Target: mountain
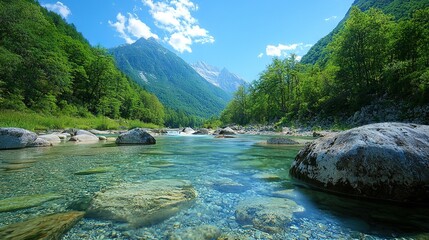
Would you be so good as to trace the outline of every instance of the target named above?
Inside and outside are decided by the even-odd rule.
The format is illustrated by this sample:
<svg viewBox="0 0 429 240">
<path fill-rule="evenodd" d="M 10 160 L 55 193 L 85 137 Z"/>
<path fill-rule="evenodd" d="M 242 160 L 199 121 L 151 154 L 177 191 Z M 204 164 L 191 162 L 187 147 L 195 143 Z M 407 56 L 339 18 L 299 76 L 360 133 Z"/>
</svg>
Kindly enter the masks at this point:
<svg viewBox="0 0 429 240">
<path fill-rule="evenodd" d="M 423 9 L 429 6 L 429 0 L 356 0 L 351 6 L 356 6 L 363 11 L 369 10 L 370 8 L 374 8 L 381 9 L 385 14 L 389 14 L 393 16 L 397 20 L 409 18 L 413 12 L 419 9 Z M 326 62 L 328 55 L 327 51 L 325 49 L 329 43 L 333 41 L 333 36 L 339 32 L 343 26 L 344 22 L 348 19 L 350 13 L 350 9 L 344 18 L 340 22 L 337 27 L 326 36 L 319 40 L 308 52 L 302 59 L 301 62 L 307 64 L 314 64 L 317 62 Z"/>
<path fill-rule="evenodd" d="M 202 77 L 212 84 L 222 89 L 229 94 L 233 94 L 237 90 L 239 86 L 246 85 L 246 81 L 235 74 L 231 73 L 225 67 L 221 70 L 218 68 L 205 63 L 206 62 L 198 62 L 191 65 Z"/>
<path fill-rule="evenodd" d="M 183 111 L 187 114 L 205 118 L 219 114 L 230 100 L 230 96 L 223 90 L 214 86 L 208 82 L 202 77 L 188 64 L 178 56 L 162 46 L 154 38 L 146 39 L 142 38 L 132 44 L 120 46 L 109 50 L 114 57 L 119 68 L 141 86 L 155 94 L 166 107 L 179 111 Z"/>
</svg>

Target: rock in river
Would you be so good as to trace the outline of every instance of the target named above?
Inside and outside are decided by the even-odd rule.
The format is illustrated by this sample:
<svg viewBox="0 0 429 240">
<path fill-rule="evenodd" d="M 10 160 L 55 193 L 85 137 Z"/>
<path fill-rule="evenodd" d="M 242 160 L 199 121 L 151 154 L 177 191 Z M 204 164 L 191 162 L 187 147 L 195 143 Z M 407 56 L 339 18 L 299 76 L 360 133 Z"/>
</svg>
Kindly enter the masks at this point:
<svg viewBox="0 0 429 240">
<path fill-rule="evenodd" d="M 285 225 L 291 221 L 293 216 L 293 213 L 298 212 L 303 212 L 304 208 L 300 206 L 293 201 L 288 199 L 283 198 L 265 197 L 258 197 L 254 198 L 250 198 L 240 202 L 236 210 L 235 214 L 237 222 L 244 225 L 251 224 L 257 229 L 267 232 L 272 233 L 276 233 L 280 232 L 284 229 Z"/>
<path fill-rule="evenodd" d="M 122 134 L 116 139 L 116 143 L 119 144 L 146 144 L 144 145 L 152 144 L 156 144 L 156 142 L 155 138 L 145 131 L 144 129 L 140 128 L 136 128 Z"/>
<path fill-rule="evenodd" d="M 136 227 L 141 226 L 146 226 L 158 223 L 172 216 L 182 209 L 189 206 L 198 194 L 188 181 L 173 179 L 164 179 L 162 180 L 154 180 L 137 183 L 123 183 L 109 189 L 97 193 L 88 210 L 88 215 L 93 217 L 98 218 L 127 222 Z"/>
<path fill-rule="evenodd" d="M 32 143 L 37 139 L 37 134 L 24 129 L 18 128 L 0 128 L 0 150 L 3 149 L 14 149 L 23 148 Z"/>
<path fill-rule="evenodd" d="M 38 239 L 44 239 L 48 240 L 60 239 L 62 235 L 75 225 L 84 215 L 84 212 L 80 212 L 72 211 L 74 212 L 61 213 L 42 216 L 37 217 L 23 222 L 13 224 L 0 228 L 0 239 L 7 240 L 15 240 Z"/>
<path fill-rule="evenodd" d="M 313 142 L 300 151 L 290 169 L 290 174 L 295 178 L 301 180 L 311 186 L 331 192 L 353 196 L 367 198 L 400 202 L 408 202 L 429 203 L 429 126 L 413 124 L 395 123 L 380 123 L 360 127 L 318 139 Z"/>
<path fill-rule="evenodd" d="M 85 142 L 83 143 L 90 142 L 98 142 L 99 140 L 99 138 L 95 135 L 87 131 L 83 130 L 78 130 L 74 136 L 70 138 L 70 141 L 81 142 Z"/>
</svg>

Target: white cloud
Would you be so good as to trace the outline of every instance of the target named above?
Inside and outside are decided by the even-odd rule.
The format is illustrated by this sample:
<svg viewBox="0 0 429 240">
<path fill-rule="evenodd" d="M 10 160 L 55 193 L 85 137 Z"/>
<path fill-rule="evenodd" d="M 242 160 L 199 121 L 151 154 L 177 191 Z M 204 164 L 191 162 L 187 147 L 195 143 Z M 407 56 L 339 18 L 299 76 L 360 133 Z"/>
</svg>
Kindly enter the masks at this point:
<svg viewBox="0 0 429 240">
<path fill-rule="evenodd" d="M 334 20 L 338 17 L 336 16 L 332 16 L 327 18 L 323 19 L 326 21 L 328 21 Z"/>
<path fill-rule="evenodd" d="M 292 54 L 296 54 L 296 57 L 298 61 L 300 61 L 302 57 L 313 45 L 314 44 L 294 43 L 292 44 L 285 44 L 271 45 L 267 45 L 266 48 L 265 53 L 267 56 L 278 57 L 287 57 L 291 55 Z M 257 56 L 262 58 L 263 54 L 264 53 L 262 53 Z"/>
<path fill-rule="evenodd" d="M 302 57 L 302 56 L 297 55 L 296 58 L 297 61 L 301 61 Z"/>
<path fill-rule="evenodd" d="M 191 53 L 192 51 L 193 50 L 189 47 L 192 43 L 192 39 L 186 36 L 181 33 L 173 33 L 169 39 L 168 43 L 176 49 L 174 50 L 176 50 L 182 53 L 186 51 L 187 51 Z"/>
<path fill-rule="evenodd" d="M 143 38 L 147 39 L 151 37 L 158 39 L 160 38 L 156 34 L 152 33 L 150 28 L 137 17 L 137 15 L 128 13 L 128 18 L 120 13 L 118 13 L 116 22 L 108 21 L 109 25 L 115 28 L 118 33 L 119 33 L 121 38 L 125 39 L 126 43 L 130 44 L 135 42 L 138 39 L 143 37 Z"/>
<path fill-rule="evenodd" d="M 287 55 L 287 52 L 290 51 L 296 50 L 298 47 L 303 45 L 303 43 L 293 43 L 295 44 L 288 45 L 278 44 L 277 46 L 271 45 L 267 45 L 266 50 L 266 55 L 269 56 L 274 56 L 278 57 Z"/>
<path fill-rule="evenodd" d="M 191 46 L 194 42 L 203 44 L 208 43 L 212 43 L 216 40 L 211 36 L 207 30 L 199 26 L 198 21 L 192 16 L 191 11 L 198 11 L 198 6 L 189 0 L 160 0 L 156 1 L 152 0 L 142 0 L 143 4 L 149 8 L 149 12 L 155 21 L 155 25 L 162 30 L 166 31 L 170 35 L 166 37 L 166 41 L 177 51 L 181 53 L 186 52 L 192 52 Z"/>
<path fill-rule="evenodd" d="M 264 53 L 260 53 L 258 56 L 258 58 L 262 58 L 264 55 Z"/>
<path fill-rule="evenodd" d="M 54 4 L 43 4 L 42 6 L 49 10 L 57 13 L 63 17 L 63 18 L 67 18 L 71 13 L 71 10 L 65 5 L 61 2 L 60 3 L 59 1 Z"/>
</svg>

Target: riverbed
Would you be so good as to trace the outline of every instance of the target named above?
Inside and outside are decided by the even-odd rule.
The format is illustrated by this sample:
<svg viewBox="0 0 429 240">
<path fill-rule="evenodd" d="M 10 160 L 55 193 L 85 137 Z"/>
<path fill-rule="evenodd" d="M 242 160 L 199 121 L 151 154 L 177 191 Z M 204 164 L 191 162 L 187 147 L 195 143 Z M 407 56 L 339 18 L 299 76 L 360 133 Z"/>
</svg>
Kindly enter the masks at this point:
<svg viewBox="0 0 429 240">
<path fill-rule="evenodd" d="M 53 147 L 0 151 L 0 199 L 38 194 L 55 194 L 59 197 L 37 206 L 14 211 L 0 212 L 0 227 L 41 215 L 76 210 L 82 211 L 96 193 L 112 186 L 126 182 L 138 183 L 149 180 L 168 179 L 188 180 L 199 194 L 190 207 L 182 210 L 173 216 L 154 225 L 134 227 L 124 223 L 85 217 L 66 234 L 62 239 L 180 239 L 202 229 L 215 229 L 225 239 L 388 239 L 392 238 L 409 239 L 429 239 L 429 212 L 427 208 L 416 206 L 401 206 L 374 202 L 370 202 L 327 194 L 297 185 L 288 175 L 289 167 L 298 152 L 311 137 L 293 137 L 299 144 L 287 146 L 266 145 L 269 136 L 240 135 L 231 139 L 217 139 L 212 136 L 158 136 L 156 145 L 134 146 L 118 146 L 113 142 L 103 142 L 91 144 L 62 143 Z M 293 201 L 304 210 L 295 212 L 290 220 L 284 222 L 281 231 L 272 232 L 262 230 L 255 225 L 239 223 L 236 218 L 237 207 L 242 201 L 262 198 L 283 198 Z M 79 174 L 88 169 L 105 169 L 97 173 Z"/>
</svg>

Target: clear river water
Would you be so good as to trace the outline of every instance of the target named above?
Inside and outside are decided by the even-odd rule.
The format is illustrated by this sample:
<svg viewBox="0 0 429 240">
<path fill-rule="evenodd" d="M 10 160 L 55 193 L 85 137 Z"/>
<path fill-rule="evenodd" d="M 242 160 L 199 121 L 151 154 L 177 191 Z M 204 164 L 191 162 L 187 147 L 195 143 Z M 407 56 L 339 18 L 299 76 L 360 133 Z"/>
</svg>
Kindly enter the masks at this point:
<svg viewBox="0 0 429 240">
<path fill-rule="evenodd" d="M 94 144 L 63 143 L 50 148 L 30 148 L 0 151 L 0 199 L 37 194 L 55 193 L 62 196 L 34 207 L 13 211 L 0 212 L 0 228 L 12 223 L 19 222 L 40 215 L 67 211 L 79 208 L 89 202 L 96 192 L 113 185 L 124 182 L 136 182 L 158 179 L 181 179 L 190 181 L 199 194 L 190 207 L 182 210 L 173 216 L 155 225 L 135 228 L 123 223 L 85 217 L 63 236 L 63 239 L 187 239 L 182 236 L 203 225 L 212 227 L 222 234 L 223 239 L 425 239 L 429 239 L 429 208 L 414 206 L 400 206 L 337 196 L 298 186 L 288 175 L 290 165 L 303 144 L 312 138 L 293 138 L 301 144 L 288 146 L 276 146 L 264 144 L 269 136 L 240 135 L 232 139 L 216 139 L 212 136 L 156 136 L 157 144 L 148 146 L 117 146 L 112 142 L 102 142 Z M 294 213 L 292 219 L 283 223 L 281 232 L 265 232 L 250 224 L 239 224 L 235 215 L 237 206 L 241 201 L 260 197 L 288 198 L 303 207 L 304 211 Z M 102 173 L 77 176 L 76 172 L 97 167 L 110 167 L 111 171 Z M 236 187 L 228 187 L 232 182 Z"/>
</svg>

